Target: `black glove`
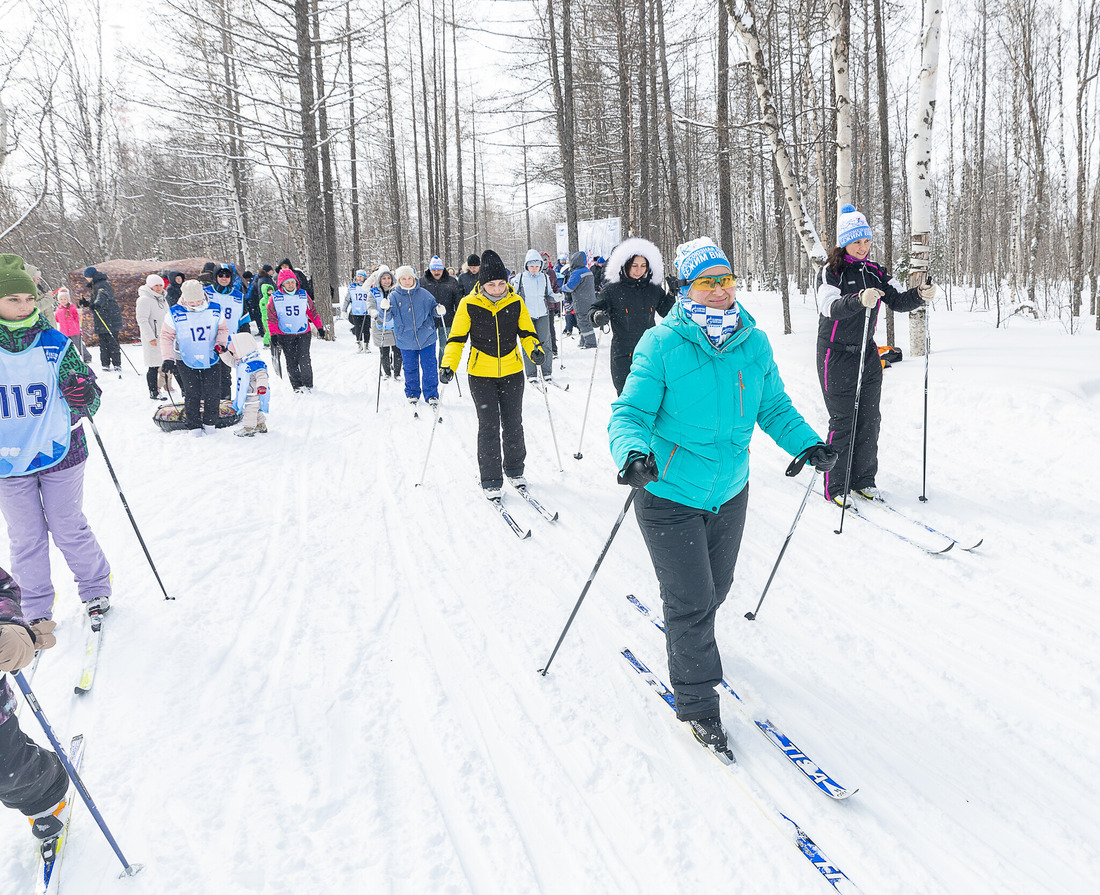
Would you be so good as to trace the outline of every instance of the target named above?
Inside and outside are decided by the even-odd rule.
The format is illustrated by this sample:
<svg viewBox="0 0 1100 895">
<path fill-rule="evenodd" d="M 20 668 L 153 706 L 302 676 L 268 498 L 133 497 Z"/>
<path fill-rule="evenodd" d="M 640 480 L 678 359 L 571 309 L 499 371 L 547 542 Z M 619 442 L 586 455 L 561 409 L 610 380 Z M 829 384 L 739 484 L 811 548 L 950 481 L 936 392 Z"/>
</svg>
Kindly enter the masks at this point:
<svg viewBox="0 0 1100 895">
<path fill-rule="evenodd" d="M 278 334 L 269 333 L 270 347 L 274 350 L 278 345 Z"/>
<path fill-rule="evenodd" d="M 325 329 L 322 327 L 317 330 L 318 337 L 324 340 L 326 336 Z"/>
<path fill-rule="evenodd" d="M 609 314 L 605 311 L 601 309 L 593 309 L 589 314 L 589 319 L 594 328 L 601 328 L 609 324 L 610 321 Z"/>
<path fill-rule="evenodd" d="M 219 344 L 215 344 L 214 349 L 216 355 L 220 355 L 227 350 L 227 347 Z"/>
<path fill-rule="evenodd" d="M 83 407 L 91 403 L 97 395 L 97 388 L 92 375 L 71 374 L 61 386 L 61 390 L 70 406 Z"/>
<path fill-rule="evenodd" d="M 166 373 L 170 373 L 174 372 L 176 364 L 174 360 L 170 359 L 167 359 L 162 362 L 161 367 L 161 371 Z"/>
<path fill-rule="evenodd" d="M 805 449 L 791 462 L 786 471 L 786 475 L 790 477 L 797 476 L 807 462 L 814 466 L 819 472 L 827 472 L 833 469 L 839 458 L 839 453 L 834 447 L 822 442 L 820 442 Z"/>
<path fill-rule="evenodd" d="M 628 457 L 626 466 L 618 475 L 617 479 L 618 483 L 641 489 L 650 483 L 658 481 L 659 477 L 655 458 L 652 453 L 646 456 L 638 452 L 632 452 Z"/>
<path fill-rule="evenodd" d="M 454 377 L 454 372 L 452 369 L 445 367 L 440 367 L 438 375 L 439 382 L 445 385 L 449 383 Z"/>
<path fill-rule="evenodd" d="M 542 364 L 545 359 L 545 351 L 541 346 L 537 346 L 530 352 L 530 358 L 533 363 L 537 365 Z"/>
<path fill-rule="evenodd" d="M 78 305 L 82 307 L 91 307 L 90 301 L 86 298 L 78 298 Z"/>
</svg>

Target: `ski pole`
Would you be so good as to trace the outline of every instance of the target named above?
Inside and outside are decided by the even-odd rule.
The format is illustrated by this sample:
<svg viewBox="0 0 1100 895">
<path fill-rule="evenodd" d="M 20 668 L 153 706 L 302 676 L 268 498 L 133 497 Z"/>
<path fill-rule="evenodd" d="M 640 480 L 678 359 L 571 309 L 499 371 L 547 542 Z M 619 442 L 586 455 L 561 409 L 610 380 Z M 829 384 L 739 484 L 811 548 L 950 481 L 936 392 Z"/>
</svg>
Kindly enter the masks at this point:
<svg viewBox="0 0 1100 895">
<path fill-rule="evenodd" d="M 438 405 L 434 410 L 434 418 L 424 463 L 419 479 L 413 487 L 419 487 L 422 485 L 426 472 L 437 425 L 440 419 L 440 415 Z M 444 385 L 438 389 L 438 404 L 441 404 L 442 396 L 446 386 Z"/>
<path fill-rule="evenodd" d="M 133 876 L 141 870 L 143 865 L 129 863 L 121 851 L 85 785 L 70 761 L 44 714 L 27 681 L 21 671 L 14 671 L 13 677 L 23 694 L 55 751 L 68 776 L 80 794 L 114 852 L 124 867 L 124 876 Z"/>
<path fill-rule="evenodd" d="M 137 375 L 141 376 L 141 374 L 133 363 L 125 353 L 121 351 L 121 345 L 120 343 L 119 353 L 128 360 L 127 361 L 134 370 Z M 97 309 L 93 308 L 93 311 L 100 322 L 109 332 L 110 329 L 99 313 Z"/>
<path fill-rule="evenodd" d="M 594 350 L 593 364 L 588 392 L 586 400 L 585 410 L 582 419 L 582 424 L 577 452 L 573 455 L 575 459 L 579 460 L 583 458 L 583 454 L 581 450 L 583 443 L 583 439 L 593 386 L 597 363 L 600 343 L 598 334 L 596 337 L 596 346 Z"/>
<path fill-rule="evenodd" d="M 856 436 L 858 420 L 859 404 L 862 380 L 867 352 L 866 348 L 872 309 L 868 307 L 865 312 L 865 318 L 860 352 L 860 360 L 856 385 L 852 426 L 852 433 L 849 448 L 849 456 L 847 461 L 846 468 L 840 525 L 835 534 L 842 534 L 845 515 L 848 504 L 848 496 L 850 492 L 850 476 L 856 444 Z"/>
<path fill-rule="evenodd" d="M 166 600 L 175 600 L 168 593 L 162 581 L 121 488 L 119 481 L 111 463 L 104 444 L 92 417 L 84 417 L 88 422 L 98 443 L 117 491 L 149 564 Z"/>
<path fill-rule="evenodd" d="M 385 331 L 385 320 L 387 309 L 383 309 L 383 322 L 381 326 L 382 331 L 379 349 L 379 364 L 376 399 L 376 413 L 379 413 L 380 401 L 380 385 L 382 380 L 384 343 Z"/>
<path fill-rule="evenodd" d="M 629 495 L 594 566 L 546 664 L 539 672 L 543 676 L 547 675 L 549 668 L 569 629 L 594 579 L 629 508 L 634 500 L 639 489 L 632 487 Z"/>
<path fill-rule="evenodd" d="M 926 492 L 928 429 L 928 393 L 930 345 L 929 326 L 929 310 L 926 302 L 924 309 L 925 342 L 924 347 L 925 362 L 924 381 L 924 407 L 923 430 L 922 473 L 922 492 L 919 498 L 920 502 L 927 502 Z M 929 274 L 926 279 L 926 283 L 932 283 L 932 278 Z"/>
<path fill-rule="evenodd" d="M 564 472 L 560 457 L 560 453 L 556 439 L 556 435 L 553 423 L 548 396 L 548 385 L 543 374 L 541 364 L 536 366 L 537 373 L 546 406 L 550 428 L 556 456 L 559 467 L 559 472 Z"/>
<path fill-rule="evenodd" d="M 746 613 L 745 618 L 751 621 L 755 620 L 776 573 L 787 547 L 791 540 L 817 478 L 819 470 L 815 469 L 798 510 L 766 583 L 755 610 Z"/>
</svg>

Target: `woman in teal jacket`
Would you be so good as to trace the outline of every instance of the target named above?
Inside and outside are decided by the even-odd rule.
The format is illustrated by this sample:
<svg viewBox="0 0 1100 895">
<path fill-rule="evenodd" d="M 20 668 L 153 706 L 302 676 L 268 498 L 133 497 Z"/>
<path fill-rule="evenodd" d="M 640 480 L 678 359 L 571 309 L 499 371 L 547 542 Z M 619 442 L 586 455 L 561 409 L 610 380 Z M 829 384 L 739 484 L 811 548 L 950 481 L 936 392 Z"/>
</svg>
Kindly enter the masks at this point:
<svg viewBox="0 0 1100 895">
<path fill-rule="evenodd" d="M 757 423 L 783 449 L 825 471 L 836 463 L 837 451 L 822 442 L 791 403 L 778 372 L 768 338 L 736 301 L 733 271 L 724 254 L 708 239 L 699 239 L 678 248 L 676 263 L 683 287 L 670 315 L 640 338 L 622 395 L 614 402 L 608 428 L 611 451 L 620 471 L 619 482 L 639 489 L 635 512 L 659 582 L 664 609 L 670 678 L 679 719 L 690 723 L 698 741 L 722 752 L 727 748 L 715 687 L 722 679 L 721 662 L 714 635 L 715 614 L 731 588 L 746 514 L 749 471 L 749 443 Z"/>
</svg>

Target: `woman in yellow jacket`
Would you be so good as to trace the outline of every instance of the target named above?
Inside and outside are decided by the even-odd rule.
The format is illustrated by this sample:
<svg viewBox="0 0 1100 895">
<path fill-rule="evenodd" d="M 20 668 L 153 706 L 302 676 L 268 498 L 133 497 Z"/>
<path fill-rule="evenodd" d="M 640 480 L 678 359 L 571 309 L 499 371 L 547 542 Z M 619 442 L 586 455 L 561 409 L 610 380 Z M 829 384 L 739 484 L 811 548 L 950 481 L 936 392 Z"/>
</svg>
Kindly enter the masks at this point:
<svg viewBox="0 0 1100 895">
<path fill-rule="evenodd" d="M 499 255 L 490 249 L 482 253 L 477 283 L 458 307 L 443 356 L 439 376 L 440 382 L 447 383 L 453 378 L 467 340 L 472 344 L 467 370 L 470 391 L 476 407 L 479 421 L 478 458 L 482 488 L 488 500 L 500 500 L 505 475 L 516 488 L 527 486 L 523 476 L 526 453 L 522 424 L 522 401 L 525 381 L 523 365 L 517 344 L 518 340 L 534 364 L 540 364 L 545 356 L 527 308 L 509 284 L 507 271 Z"/>
</svg>

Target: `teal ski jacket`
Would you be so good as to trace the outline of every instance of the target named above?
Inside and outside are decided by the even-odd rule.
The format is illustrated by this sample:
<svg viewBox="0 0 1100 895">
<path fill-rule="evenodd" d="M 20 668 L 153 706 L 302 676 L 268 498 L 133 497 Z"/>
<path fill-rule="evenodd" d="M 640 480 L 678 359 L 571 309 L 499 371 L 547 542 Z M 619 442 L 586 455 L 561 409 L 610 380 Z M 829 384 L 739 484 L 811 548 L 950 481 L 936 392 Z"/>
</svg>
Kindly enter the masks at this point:
<svg viewBox="0 0 1100 895">
<path fill-rule="evenodd" d="M 645 332 L 635 349 L 631 370 L 621 396 L 613 403 L 608 429 L 611 453 L 621 471 L 631 453 L 655 454 L 660 479 L 646 487 L 651 493 L 685 505 L 714 512 L 746 486 L 749 475 L 749 445 L 756 424 L 792 457 L 821 440 L 794 407 L 781 380 L 769 340 L 742 306 L 740 329 L 719 348 L 713 346 L 703 329 L 687 316 L 679 302 L 660 324 Z"/>
</svg>

